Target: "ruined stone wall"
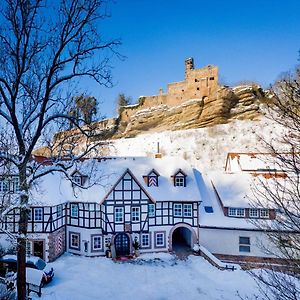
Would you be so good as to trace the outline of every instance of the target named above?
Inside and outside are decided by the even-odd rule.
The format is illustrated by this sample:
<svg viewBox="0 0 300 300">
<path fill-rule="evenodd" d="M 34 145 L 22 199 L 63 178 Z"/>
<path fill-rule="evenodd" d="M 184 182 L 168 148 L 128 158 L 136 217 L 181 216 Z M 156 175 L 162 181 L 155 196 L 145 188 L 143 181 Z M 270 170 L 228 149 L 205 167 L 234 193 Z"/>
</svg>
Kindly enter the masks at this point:
<svg viewBox="0 0 300 300">
<path fill-rule="evenodd" d="M 141 110 L 162 105 L 166 105 L 170 107 L 177 106 L 186 101 L 192 99 L 198 99 L 202 100 L 206 97 L 210 97 L 215 94 L 220 87 L 218 84 L 218 68 L 210 65 L 200 69 L 194 69 L 194 63 L 192 58 L 190 58 L 185 61 L 185 80 L 168 84 L 166 94 L 161 89 L 159 95 L 140 97 L 138 104 L 125 107 L 120 117 L 121 120 L 127 122 L 131 116 Z"/>
<path fill-rule="evenodd" d="M 92 134 L 92 140 L 96 141 L 126 137 L 132 137 L 145 132 L 157 132 L 169 130 L 178 130 L 211 126 L 218 124 L 224 124 L 236 119 L 243 120 L 255 120 L 260 118 L 262 114 L 261 108 L 267 103 L 272 102 L 272 97 L 258 85 L 254 84 L 233 87 L 221 86 L 218 83 L 218 68 L 215 66 L 210 66 L 200 69 L 194 69 L 193 59 L 187 59 L 185 63 L 185 80 L 169 84 L 165 94 L 161 89 L 158 95 L 140 97 L 138 104 L 123 107 L 122 111 L 118 117 L 114 119 L 110 119 L 91 124 Z M 84 144 L 85 138 L 77 128 L 72 130 L 55 134 L 54 141 L 59 141 L 68 138 L 77 141 L 78 145 Z M 41 148 L 41 152 L 36 151 L 36 155 L 47 155 L 46 150 Z"/>
</svg>

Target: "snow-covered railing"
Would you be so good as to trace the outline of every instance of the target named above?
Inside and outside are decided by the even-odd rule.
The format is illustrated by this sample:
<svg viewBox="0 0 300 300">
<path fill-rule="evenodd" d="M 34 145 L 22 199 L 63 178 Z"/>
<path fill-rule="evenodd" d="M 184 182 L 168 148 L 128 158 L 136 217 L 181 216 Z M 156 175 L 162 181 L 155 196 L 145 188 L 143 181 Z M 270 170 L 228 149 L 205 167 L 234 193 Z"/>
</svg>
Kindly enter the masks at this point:
<svg viewBox="0 0 300 300">
<path fill-rule="evenodd" d="M 237 269 L 240 269 L 240 266 L 235 264 L 229 264 L 225 263 L 220 260 L 207 249 L 203 246 L 201 245 L 199 246 L 197 245 L 198 248 L 201 256 L 202 256 L 207 260 L 213 265 L 218 268 L 222 270 L 231 270 L 233 271 Z"/>
</svg>

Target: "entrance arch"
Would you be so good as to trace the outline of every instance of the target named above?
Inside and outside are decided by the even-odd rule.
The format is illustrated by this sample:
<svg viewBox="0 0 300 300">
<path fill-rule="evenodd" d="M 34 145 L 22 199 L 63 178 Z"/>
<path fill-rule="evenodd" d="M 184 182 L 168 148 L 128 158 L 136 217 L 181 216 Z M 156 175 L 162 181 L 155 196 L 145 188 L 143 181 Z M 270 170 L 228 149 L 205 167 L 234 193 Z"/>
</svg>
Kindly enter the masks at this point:
<svg viewBox="0 0 300 300">
<path fill-rule="evenodd" d="M 116 256 L 125 256 L 130 254 L 130 240 L 129 236 L 125 233 L 119 233 L 115 236 L 114 241 L 114 243 L 116 252 Z"/>
<path fill-rule="evenodd" d="M 183 223 L 179 223 L 174 226 L 171 230 L 169 236 L 169 251 L 173 251 L 177 249 L 176 248 L 180 247 L 188 249 L 192 249 L 194 245 L 197 241 L 197 236 L 194 230 L 190 225 Z"/>
</svg>

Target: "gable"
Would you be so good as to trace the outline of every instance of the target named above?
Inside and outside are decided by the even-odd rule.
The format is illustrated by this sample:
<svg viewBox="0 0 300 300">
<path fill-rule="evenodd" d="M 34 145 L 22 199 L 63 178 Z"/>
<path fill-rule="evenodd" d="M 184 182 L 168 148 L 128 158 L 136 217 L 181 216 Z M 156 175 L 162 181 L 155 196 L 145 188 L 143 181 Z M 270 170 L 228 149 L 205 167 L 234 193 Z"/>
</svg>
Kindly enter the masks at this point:
<svg viewBox="0 0 300 300">
<path fill-rule="evenodd" d="M 107 200 L 124 201 L 132 200 L 133 201 L 139 200 L 142 201 L 150 201 L 154 203 L 156 203 L 155 202 L 134 176 L 130 171 L 131 170 L 127 170 L 116 183 L 103 200 L 102 203 Z"/>
</svg>

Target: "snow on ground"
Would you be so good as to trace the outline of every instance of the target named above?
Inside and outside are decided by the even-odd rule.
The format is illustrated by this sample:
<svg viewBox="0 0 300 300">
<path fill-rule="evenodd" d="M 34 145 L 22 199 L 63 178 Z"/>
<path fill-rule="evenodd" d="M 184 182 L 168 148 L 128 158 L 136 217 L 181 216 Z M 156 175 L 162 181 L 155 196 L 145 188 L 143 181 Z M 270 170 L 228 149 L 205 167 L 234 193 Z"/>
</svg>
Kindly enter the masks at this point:
<svg viewBox="0 0 300 300">
<path fill-rule="evenodd" d="M 131 263 L 127 262 L 116 263 L 109 259 L 101 257 L 95 258 L 82 257 L 66 254 L 50 264 L 55 269 L 55 275 L 52 282 L 43 288 L 41 298 L 32 293 L 33 299 L 50 300 L 90 300 L 95 299 L 99 300 L 106 299 L 122 300 L 126 299 L 145 300 L 200 300 L 232 300 L 239 299 L 237 292 L 243 296 L 257 292 L 255 282 L 247 272 L 241 270 L 231 271 L 221 271 L 211 265 L 201 257 L 195 256 L 189 256 L 187 260 L 181 260 L 167 253 L 158 254 L 144 254 Z"/>
<path fill-rule="evenodd" d="M 233 121 L 227 124 L 217 125 L 210 127 L 177 131 L 165 131 L 165 132 L 142 134 L 134 138 L 124 138 L 113 141 L 113 146 L 111 150 L 111 155 L 124 156 L 153 156 L 157 151 L 157 142 L 160 146 L 160 151 L 163 155 L 181 157 L 187 160 L 191 165 L 199 170 L 203 173 L 209 172 L 211 170 L 224 170 L 226 159 L 228 152 L 254 152 L 265 151 L 261 137 L 272 139 L 278 147 L 284 150 L 284 145 L 280 145 L 278 138 L 284 129 L 277 124 L 266 118 L 256 121 Z"/>
</svg>

